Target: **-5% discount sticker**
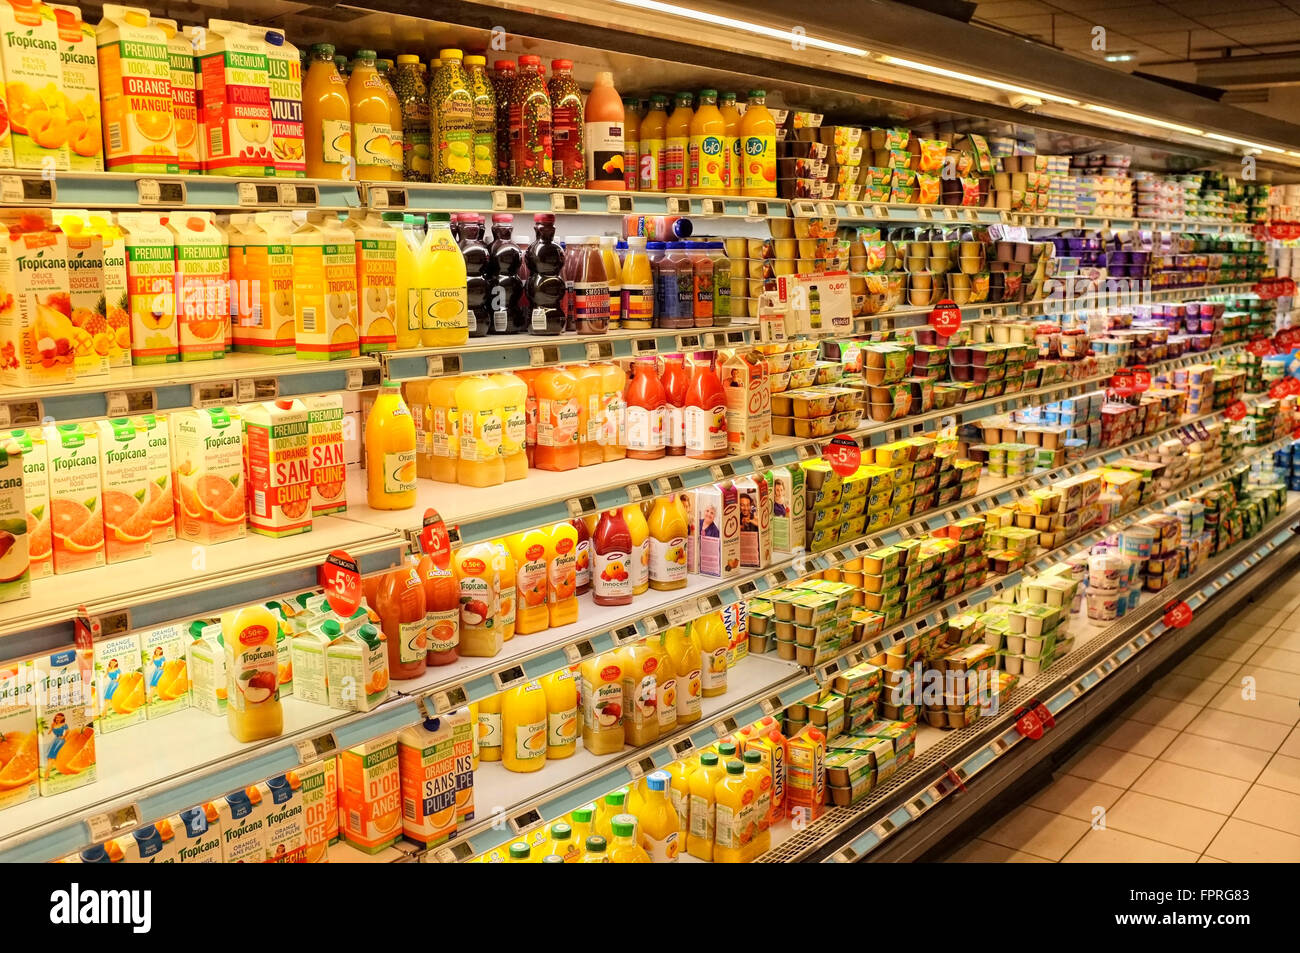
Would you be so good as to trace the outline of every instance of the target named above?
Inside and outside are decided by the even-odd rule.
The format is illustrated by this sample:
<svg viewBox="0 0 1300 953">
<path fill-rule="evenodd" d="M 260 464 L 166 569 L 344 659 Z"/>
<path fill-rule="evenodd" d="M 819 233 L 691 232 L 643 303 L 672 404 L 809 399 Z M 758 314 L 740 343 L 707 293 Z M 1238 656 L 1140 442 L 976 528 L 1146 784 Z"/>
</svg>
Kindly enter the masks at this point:
<svg viewBox="0 0 1300 953">
<path fill-rule="evenodd" d="M 361 578 L 357 561 L 343 550 L 335 550 L 328 555 L 319 570 L 318 578 L 332 609 L 343 617 L 350 617 L 359 607 L 362 596 Z"/>
</svg>

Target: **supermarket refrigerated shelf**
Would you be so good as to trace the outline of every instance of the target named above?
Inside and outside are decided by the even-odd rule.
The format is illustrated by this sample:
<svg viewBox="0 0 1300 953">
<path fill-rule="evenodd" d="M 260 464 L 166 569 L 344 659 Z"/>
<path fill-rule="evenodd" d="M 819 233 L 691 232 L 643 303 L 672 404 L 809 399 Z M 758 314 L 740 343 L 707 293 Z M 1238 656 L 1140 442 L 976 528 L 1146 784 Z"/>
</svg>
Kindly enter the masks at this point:
<svg viewBox="0 0 1300 953">
<path fill-rule="evenodd" d="M 112 172 L 44 171 L 0 169 L 0 205 L 97 209 L 150 208 L 164 210 L 179 208 L 242 211 L 281 209 L 347 210 L 361 207 L 359 183 L 325 179 L 289 178 L 240 178 L 211 175 L 150 175 Z"/>
</svg>

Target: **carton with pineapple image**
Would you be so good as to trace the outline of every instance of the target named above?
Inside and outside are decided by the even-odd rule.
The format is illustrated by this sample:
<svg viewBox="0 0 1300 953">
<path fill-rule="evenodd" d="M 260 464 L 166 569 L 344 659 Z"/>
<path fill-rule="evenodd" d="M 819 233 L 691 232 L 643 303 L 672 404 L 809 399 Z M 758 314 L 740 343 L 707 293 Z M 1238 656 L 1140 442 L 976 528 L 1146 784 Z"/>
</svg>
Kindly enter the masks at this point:
<svg viewBox="0 0 1300 953">
<path fill-rule="evenodd" d="M 170 448 L 171 441 L 168 416 L 159 414 L 146 414 L 131 418 L 131 422 L 140 434 L 146 448 L 147 472 L 148 481 L 146 497 L 142 501 L 142 505 L 149 515 L 152 529 L 152 540 L 154 544 L 175 539 L 174 491 L 172 485 L 172 464 Z"/>
<path fill-rule="evenodd" d="M 150 510 L 150 482 L 147 437 L 129 417 L 98 420 L 101 505 L 104 527 L 105 553 L 108 563 L 115 563 L 146 557 L 152 554 L 153 522 Z"/>
<path fill-rule="evenodd" d="M 105 545 L 100 483 L 99 461 L 101 449 L 97 430 L 90 424 L 67 423 L 47 426 L 44 433 L 48 454 L 48 478 L 54 571 L 57 575 L 105 566 Z"/>
<path fill-rule="evenodd" d="M 112 220 L 111 213 L 70 210 L 56 213 L 67 244 L 68 275 L 72 325 L 86 335 L 74 342 L 75 364 L 78 379 L 107 374 L 109 368 L 129 365 L 131 336 L 125 247 L 121 231 Z"/>
<path fill-rule="evenodd" d="M 66 126 L 66 140 L 69 151 L 70 168 L 74 171 L 102 171 L 104 167 L 101 132 L 100 98 L 95 26 L 83 21 L 79 7 L 51 4 L 58 31 L 58 50 L 62 81 L 59 94 Z"/>
<path fill-rule="evenodd" d="M 29 659 L 0 665 L 0 810 L 39 796 L 39 766 L 35 672 L 34 663 Z"/>
<path fill-rule="evenodd" d="M 174 362 L 179 360 L 179 341 L 176 320 L 175 281 L 175 236 L 158 213 L 124 212 L 117 215 L 117 225 L 123 234 L 127 279 L 127 308 L 129 312 L 132 363 L 137 365 Z"/>
<path fill-rule="evenodd" d="M 204 360 L 224 357 L 230 318 L 229 250 L 225 234 L 216 224 L 214 212 L 185 212 L 169 216 L 165 221 L 173 235 L 175 251 L 175 307 L 180 357 L 181 361 Z"/>
<path fill-rule="evenodd" d="M 9 125 L 12 131 L 14 165 L 18 168 L 64 171 L 70 168 L 68 100 L 63 89 L 64 78 L 60 58 L 60 33 L 53 8 L 37 0 L 0 0 L 0 59 L 3 63 Z M 78 113 L 80 130 L 84 127 L 84 118 Z"/>
<path fill-rule="evenodd" d="M 81 649 L 70 648 L 35 658 L 35 695 L 37 719 L 40 794 L 49 797 L 94 782 L 96 777 L 95 735 L 92 719 L 94 709 L 91 652 Z"/>
<path fill-rule="evenodd" d="M 270 83 L 264 30 L 227 20 L 211 19 L 195 58 L 201 104 L 200 116 L 204 171 L 208 174 L 255 177 L 274 176 L 274 159 L 271 147 L 272 124 Z"/>
<path fill-rule="evenodd" d="M 176 174 L 179 170 L 176 128 L 173 111 L 168 40 L 147 9 L 105 3 L 102 20 L 96 27 L 104 138 L 104 165 L 107 170 L 151 174 Z"/>
<path fill-rule="evenodd" d="M 152 720 L 190 707 L 190 679 L 187 661 L 187 652 L 191 640 L 187 632 L 181 625 L 172 623 L 139 632 L 141 667 L 144 678 L 148 720 Z"/>
<path fill-rule="evenodd" d="M 197 80 L 194 61 L 194 38 L 187 29 L 182 31 L 175 20 L 155 17 L 152 22 L 161 29 L 166 38 L 174 125 L 179 171 L 183 173 L 196 173 L 202 169 L 201 145 L 198 138 L 199 127 L 197 107 Z"/>
<path fill-rule="evenodd" d="M 54 575 L 48 477 L 48 455 L 43 431 L 36 428 L 9 431 L 6 435 L 0 431 L 0 439 L 21 454 L 22 476 L 21 486 L 26 514 L 26 544 L 30 579 L 34 580 Z"/>
<path fill-rule="evenodd" d="M 292 236 L 296 351 L 299 358 L 314 360 L 334 360 L 360 356 L 359 345 L 355 238 L 351 230 L 341 224 L 334 213 L 312 211 Z"/>
<path fill-rule="evenodd" d="M 397 244 L 399 233 L 385 224 L 378 213 L 357 210 L 350 212 L 345 224 L 355 234 L 359 333 L 361 354 L 372 353 L 388 350 L 395 345 L 397 313 L 396 289 L 397 277 Z"/>
<path fill-rule="evenodd" d="M 169 417 L 177 538 L 206 545 L 224 542 L 245 536 L 246 495 L 244 483 L 242 418 L 237 409 L 210 408 L 172 413 Z"/>
<path fill-rule="evenodd" d="M 252 532 L 277 537 L 309 532 L 312 528 L 312 483 L 308 411 L 303 401 L 292 398 L 282 398 L 277 400 L 247 405 L 242 408 L 247 456 L 248 527 Z"/>
<path fill-rule="evenodd" d="M 135 632 L 98 640 L 92 647 L 97 707 L 95 720 L 100 732 L 108 732 L 146 721 L 146 696 L 145 677 L 141 667 L 141 653 L 139 637 Z"/>
<path fill-rule="evenodd" d="M 0 383 L 21 387 L 70 383 L 76 378 L 75 357 L 78 343 L 91 337 L 73 324 L 67 269 L 67 249 L 64 234 L 54 227 L 50 211 L 8 209 L 0 211 Z"/>
<path fill-rule="evenodd" d="M 293 354 L 295 349 L 294 308 L 294 258 L 292 236 L 295 227 L 291 213 L 283 212 L 231 215 L 228 232 L 231 248 L 233 309 L 236 316 L 234 331 L 234 350 L 273 354 Z M 242 247 L 239 274 L 235 273 L 235 243 Z"/>
<path fill-rule="evenodd" d="M 17 442 L 0 436 L 0 603 L 29 597 L 31 593 L 29 526 L 32 520 L 24 490 L 25 471 L 23 453 Z"/>
</svg>

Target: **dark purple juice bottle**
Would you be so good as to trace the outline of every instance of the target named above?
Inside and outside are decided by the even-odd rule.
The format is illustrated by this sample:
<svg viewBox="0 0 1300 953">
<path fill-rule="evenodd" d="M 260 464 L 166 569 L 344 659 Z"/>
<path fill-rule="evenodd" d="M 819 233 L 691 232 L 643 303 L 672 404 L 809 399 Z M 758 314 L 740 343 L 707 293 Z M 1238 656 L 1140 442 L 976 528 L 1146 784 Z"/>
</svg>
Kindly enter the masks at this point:
<svg viewBox="0 0 1300 953">
<path fill-rule="evenodd" d="M 534 242 L 528 247 L 525 257 L 529 274 L 525 287 L 530 309 L 527 325 L 529 333 L 541 335 L 559 335 L 565 331 L 565 282 L 562 274 L 565 260 L 564 251 L 554 240 L 555 230 L 555 215 L 548 213 L 534 214 Z"/>
<path fill-rule="evenodd" d="M 513 239 L 513 215 L 506 213 L 496 213 L 492 219 L 493 240 L 491 244 L 488 268 L 489 290 L 489 311 L 492 317 L 490 333 L 503 334 L 525 333 L 525 323 L 522 299 L 523 279 L 520 273 L 523 262 L 523 253 Z"/>
<path fill-rule="evenodd" d="M 493 319 L 489 298 L 489 281 L 490 253 L 488 247 L 483 241 L 484 220 L 482 215 L 465 213 L 460 216 L 458 243 L 465 262 L 467 277 L 467 300 L 470 325 L 469 334 L 470 338 L 485 336 L 488 332 Z"/>
</svg>

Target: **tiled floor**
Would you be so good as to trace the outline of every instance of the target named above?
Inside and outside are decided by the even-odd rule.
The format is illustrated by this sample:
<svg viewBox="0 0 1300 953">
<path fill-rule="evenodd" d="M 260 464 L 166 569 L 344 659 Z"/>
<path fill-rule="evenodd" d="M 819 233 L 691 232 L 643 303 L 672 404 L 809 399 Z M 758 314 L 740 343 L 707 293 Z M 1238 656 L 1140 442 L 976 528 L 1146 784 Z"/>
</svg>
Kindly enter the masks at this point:
<svg viewBox="0 0 1300 953">
<path fill-rule="evenodd" d="M 1299 574 L 1263 599 L 1248 606 L 1128 710 L 1118 715 L 1055 775 L 1053 781 L 947 858 L 956 862 L 1300 862 L 1300 578 Z"/>
</svg>

